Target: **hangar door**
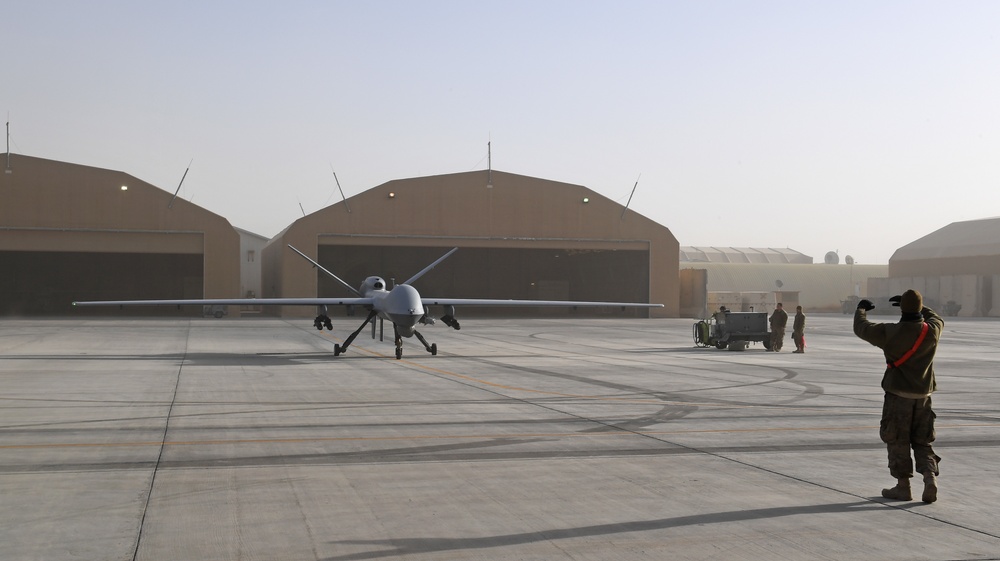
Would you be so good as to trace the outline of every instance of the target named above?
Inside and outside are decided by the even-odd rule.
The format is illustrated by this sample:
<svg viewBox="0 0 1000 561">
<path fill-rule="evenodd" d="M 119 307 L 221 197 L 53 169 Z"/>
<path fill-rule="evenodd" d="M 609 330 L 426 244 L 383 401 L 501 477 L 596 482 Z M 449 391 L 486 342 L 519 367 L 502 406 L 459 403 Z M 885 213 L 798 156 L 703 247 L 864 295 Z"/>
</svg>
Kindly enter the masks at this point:
<svg viewBox="0 0 1000 561">
<path fill-rule="evenodd" d="M 169 299 L 184 298 L 199 298 L 203 297 L 204 269 L 200 235 L 197 240 L 157 235 L 152 237 L 125 233 L 109 236 L 83 232 L 61 232 L 65 235 L 21 235 L 15 243 L 0 235 L 0 315 L 151 315 L 200 315 L 201 309 L 178 310 L 174 307 L 144 308 L 73 308 L 70 303 L 75 300 Z"/>
<path fill-rule="evenodd" d="M 649 250 L 625 249 L 534 248 L 473 248 L 463 247 L 413 284 L 423 296 L 435 297 L 649 302 Z M 357 286 L 368 276 L 382 276 L 390 285 L 404 282 L 446 253 L 449 248 L 427 247 L 320 245 L 318 249 L 319 263 L 353 286 Z M 595 308 L 513 308 L 461 307 L 461 316 L 550 317 L 649 317 L 646 309 L 610 307 Z M 336 281 L 318 272 L 318 296 L 339 297 L 347 295 L 347 291 Z M 433 310 L 433 315 L 439 315 L 441 310 Z"/>
</svg>

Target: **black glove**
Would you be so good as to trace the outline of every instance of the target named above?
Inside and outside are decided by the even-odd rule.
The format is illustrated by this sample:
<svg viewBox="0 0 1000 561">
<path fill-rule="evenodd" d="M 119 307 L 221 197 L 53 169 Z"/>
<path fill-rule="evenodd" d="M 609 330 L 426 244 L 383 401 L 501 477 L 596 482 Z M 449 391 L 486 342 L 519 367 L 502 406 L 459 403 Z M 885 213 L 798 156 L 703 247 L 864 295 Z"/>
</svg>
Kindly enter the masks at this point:
<svg viewBox="0 0 1000 561">
<path fill-rule="evenodd" d="M 889 301 L 892 302 L 892 306 L 899 307 L 900 305 L 901 299 L 901 295 L 897 295 L 890 298 Z"/>
<path fill-rule="evenodd" d="M 866 299 L 862 299 L 858 304 L 858 309 L 862 309 L 866 311 L 869 311 L 875 308 L 875 305 L 870 301 Z"/>
</svg>

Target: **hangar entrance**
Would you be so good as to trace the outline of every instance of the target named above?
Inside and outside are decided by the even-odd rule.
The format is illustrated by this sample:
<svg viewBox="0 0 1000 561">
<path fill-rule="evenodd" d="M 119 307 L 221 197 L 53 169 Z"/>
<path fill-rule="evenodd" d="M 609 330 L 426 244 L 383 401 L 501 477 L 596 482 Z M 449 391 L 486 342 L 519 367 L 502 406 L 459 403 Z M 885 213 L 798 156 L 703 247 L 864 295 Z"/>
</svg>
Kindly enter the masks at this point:
<svg viewBox="0 0 1000 561">
<path fill-rule="evenodd" d="M 203 297 L 204 282 L 203 259 L 202 254 L 61 252 L 33 251 L 0 251 L 0 315 L 147 315 L 202 316 L 200 307 L 179 310 L 175 307 L 127 307 L 120 309 L 116 307 L 72 308 L 71 301 L 78 300 L 171 299 Z"/>
<path fill-rule="evenodd" d="M 421 295 L 437 297 L 638 302 L 649 302 L 649 279 L 649 249 L 516 248 L 500 247 L 479 248 L 463 247 L 415 283 Z M 358 286 L 368 276 L 376 275 L 384 278 L 388 284 L 404 282 L 447 252 L 448 247 L 425 247 L 320 245 L 317 250 L 320 264 L 353 286 Z M 582 308 L 501 308 L 465 306 L 458 311 L 464 317 L 648 317 L 648 309 L 614 307 Z M 342 297 L 350 294 L 338 283 L 318 270 L 318 295 L 322 297 Z M 345 313 L 332 307 L 331 313 Z M 441 310 L 433 310 L 432 315 L 440 315 Z"/>
</svg>

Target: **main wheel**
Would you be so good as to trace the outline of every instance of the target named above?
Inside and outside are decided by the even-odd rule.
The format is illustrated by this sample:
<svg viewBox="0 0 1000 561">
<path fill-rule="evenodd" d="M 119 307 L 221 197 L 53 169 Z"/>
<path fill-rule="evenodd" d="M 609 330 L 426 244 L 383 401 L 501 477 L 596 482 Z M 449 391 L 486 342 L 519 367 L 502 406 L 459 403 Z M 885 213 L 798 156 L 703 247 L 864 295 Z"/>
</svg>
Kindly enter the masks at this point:
<svg viewBox="0 0 1000 561">
<path fill-rule="evenodd" d="M 335 344 L 334 352 L 334 356 L 339 356 L 342 352 L 342 350 L 339 344 Z"/>
<path fill-rule="evenodd" d="M 402 349 L 401 347 L 397 347 L 395 351 L 395 356 L 397 360 L 401 359 L 402 355 Z"/>
<path fill-rule="evenodd" d="M 715 345 L 717 349 L 722 350 L 726 349 L 729 343 L 721 341 L 717 341 Z"/>
<path fill-rule="evenodd" d="M 433 355 L 431 356 L 436 356 L 437 354 L 437 347 L 436 343 L 435 343 L 431 345 L 430 352 Z"/>
</svg>

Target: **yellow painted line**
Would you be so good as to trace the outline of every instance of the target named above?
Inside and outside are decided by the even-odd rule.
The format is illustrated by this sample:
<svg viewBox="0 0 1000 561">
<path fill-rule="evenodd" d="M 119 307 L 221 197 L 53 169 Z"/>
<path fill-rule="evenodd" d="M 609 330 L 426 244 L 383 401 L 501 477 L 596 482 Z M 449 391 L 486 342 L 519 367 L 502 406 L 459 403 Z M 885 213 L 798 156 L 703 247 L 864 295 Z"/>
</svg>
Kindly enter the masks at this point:
<svg viewBox="0 0 1000 561">
<path fill-rule="evenodd" d="M 870 431 L 880 428 L 876 425 L 868 426 L 838 427 L 795 427 L 728 429 L 707 429 L 660 431 L 640 431 L 616 430 L 610 426 L 608 432 L 570 433 L 464 434 L 432 435 L 333 437 L 216 440 L 115 442 L 101 443 L 64 443 L 0 445 L 0 449 L 76 448 L 95 447 L 190 446 L 212 446 L 238 444 L 294 444 L 320 442 L 368 442 L 391 441 L 436 440 L 481 440 L 504 439 L 561 438 L 641 437 L 698 434 L 802 432 L 857 431 Z M 995 424 L 970 424 L 942 425 L 938 424 L 937 428 L 995 427 Z"/>
</svg>

